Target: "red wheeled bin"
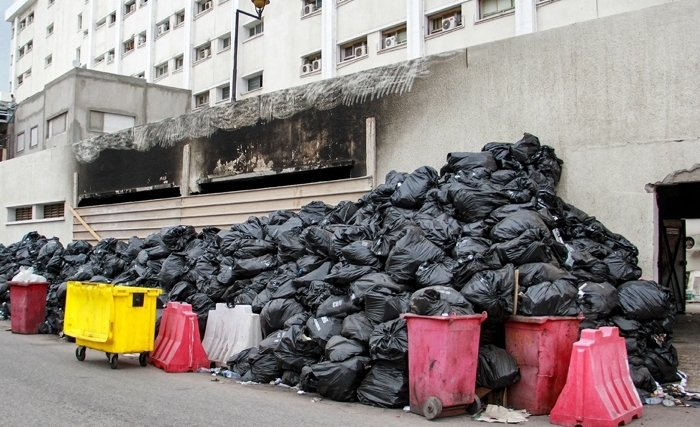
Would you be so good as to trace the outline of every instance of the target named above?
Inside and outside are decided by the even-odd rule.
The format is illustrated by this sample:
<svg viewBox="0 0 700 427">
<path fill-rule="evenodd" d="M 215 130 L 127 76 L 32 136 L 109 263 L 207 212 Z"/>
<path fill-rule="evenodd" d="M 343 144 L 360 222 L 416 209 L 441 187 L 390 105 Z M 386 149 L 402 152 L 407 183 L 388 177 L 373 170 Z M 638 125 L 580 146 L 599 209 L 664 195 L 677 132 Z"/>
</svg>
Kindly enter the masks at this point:
<svg viewBox="0 0 700 427">
<path fill-rule="evenodd" d="M 11 329 L 13 333 L 24 334 L 38 334 L 40 325 L 45 322 L 47 290 L 50 283 L 44 282 L 13 282 L 8 282 L 10 289 L 11 313 Z"/>
<path fill-rule="evenodd" d="M 423 316 L 411 314 L 401 315 L 407 322 L 408 333 L 409 383 L 410 405 L 411 412 L 424 416 L 430 420 L 440 417 L 465 414 L 479 408 L 480 402 L 475 393 L 481 323 L 488 317 L 484 313 L 479 315 L 455 316 Z"/>
<path fill-rule="evenodd" d="M 582 317 L 535 317 L 511 316 L 506 323 L 506 351 L 517 361 L 522 379 L 508 388 L 508 404 L 517 409 L 526 409 L 531 415 L 546 415 L 550 413 L 566 383 L 573 346 L 579 336 L 579 327 Z"/>
</svg>

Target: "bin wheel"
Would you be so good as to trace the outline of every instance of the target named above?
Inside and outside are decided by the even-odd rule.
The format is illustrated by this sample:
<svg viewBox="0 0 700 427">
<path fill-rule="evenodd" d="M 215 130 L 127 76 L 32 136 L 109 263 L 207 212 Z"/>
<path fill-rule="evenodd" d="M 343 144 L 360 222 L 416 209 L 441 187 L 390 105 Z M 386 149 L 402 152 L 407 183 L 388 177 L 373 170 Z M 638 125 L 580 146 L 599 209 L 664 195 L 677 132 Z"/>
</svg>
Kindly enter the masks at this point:
<svg viewBox="0 0 700 427">
<path fill-rule="evenodd" d="M 111 369 L 117 369 L 118 363 L 118 354 L 110 354 L 109 357 L 109 364 Z"/>
<path fill-rule="evenodd" d="M 443 408 L 442 403 L 440 399 L 436 397 L 429 397 L 423 406 L 423 413 L 425 418 L 429 420 L 433 420 L 437 418 L 441 413 Z"/>
<path fill-rule="evenodd" d="M 81 362 L 85 360 L 86 352 L 86 348 L 82 346 L 78 346 L 76 349 L 75 356 L 76 354 L 76 359 Z"/>
<path fill-rule="evenodd" d="M 146 367 L 148 364 L 148 358 L 149 354 L 148 352 L 144 352 L 139 354 L 139 362 L 142 367 Z"/>
<path fill-rule="evenodd" d="M 467 408 L 467 413 L 471 415 L 475 415 L 479 413 L 481 411 L 481 407 L 482 403 L 479 397 L 475 395 L 474 398 L 474 402 L 471 403 Z"/>
<path fill-rule="evenodd" d="M 105 353 L 106 358 L 109 360 L 110 359 L 110 355 L 112 354 L 109 353 Z"/>
</svg>

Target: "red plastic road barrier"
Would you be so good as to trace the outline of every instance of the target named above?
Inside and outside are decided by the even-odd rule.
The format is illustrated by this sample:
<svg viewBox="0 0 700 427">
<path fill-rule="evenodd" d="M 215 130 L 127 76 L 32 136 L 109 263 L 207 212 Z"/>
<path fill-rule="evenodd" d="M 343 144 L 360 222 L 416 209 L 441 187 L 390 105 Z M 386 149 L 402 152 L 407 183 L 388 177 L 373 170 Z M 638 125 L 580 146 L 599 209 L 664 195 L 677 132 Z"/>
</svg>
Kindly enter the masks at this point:
<svg viewBox="0 0 700 427">
<path fill-rule="evenodd" d="M 193 371 L 201 367 L 208 368 L 210 363 L 201 343 L 197 315 L 193 313 L 191 305 L 177 302 L 169 302 L 163 312 L 158 336 L 155 342 L 154 350 L 151 355 L 150 361 L 153 365 L 170 373 L 179 373 Z"/>
<path fill-rule="evenodd" d="M 511 316 L 505 325 L 506 341 L 506 350 L 516 361 L 520 369 L 521 379 L 508 388 L 508 405 L 516 409 L 524 409 L 533 415 L 546 415 L 550 413 L 565 385 L 574 343 L 578 340 L 581 317 L 537 317 Z"/>
<path fill-rule="evenodd" d="M 618 329 L 614 327 L 605 327 L 598 330 L 582 330 L 580 341 L 574 344 L 566 385 L 550 415 L 550 423 L 568 427 L 580 426 L 585 427 L 614 427 L 630 423 L 633 419 L 642 417 L 643 408 L 630 376 L 624 339 L 620 337 Z"/>
<path fill-rule="evenodd" d="M 10 288 L 11 308 L 11 329 L 13 333 L 24 334 L 38 334 L 40 325 L 45 321 L 46 313 L 46 307 L 47 289 L 50 283 L 44 282 L 25 283 L 23 282 L 13 282 L 8 282 Z"/>
<path fill-rule="evenodd" d="M 411 314 L 402 314 L 407 322 L 409 352 L 409 391 L 411 412 L 433 419 L 439 417 L 466 413 L 467 407 L 478 399 L 475 393 L 481 323 L 486 319 L 486 312 L 480 315 L 453 316 L 422 316 Z"/>
</svg>

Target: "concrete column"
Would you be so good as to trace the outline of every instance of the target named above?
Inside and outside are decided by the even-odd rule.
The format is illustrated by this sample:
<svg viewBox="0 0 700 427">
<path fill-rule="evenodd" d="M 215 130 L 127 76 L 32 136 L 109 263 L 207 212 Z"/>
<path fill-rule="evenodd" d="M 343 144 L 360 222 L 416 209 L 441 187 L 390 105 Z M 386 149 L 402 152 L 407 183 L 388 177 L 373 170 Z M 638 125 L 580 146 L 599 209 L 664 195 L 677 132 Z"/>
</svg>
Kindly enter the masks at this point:
<svg viewBox="0 0 700 427">
<path fill-rule="evenodd" d="M 123 47 L 124 19 L 124 6 L 123 2 L 118 2 L 116 12 L 116 21 L 117 31 L 115 49 L 115 65 L 117 74 L 122 74 L 122 68 L 123 60 L 122 62 Z"/>
<path fill-rule="evenodd" d="M 12 62 L 10 69 L 10 92 L 12 93 L 16 89 L 17 81 L 17 77 L 16 72 L 17 68 L 16 65 L 18 61 L 17 47 L 18 33 L 18 27 L 19 19 L 17 15 L 14 20 L 14 36 L 12 40 L 11 47 Z"/>
<path fill-rule="evenodd" d="M 537 13 L 536 6 L 537 0 L 515 0 L 515 31 L 516 35 L 521 35 L 537 32 Z"/>
<path fill-rule="evenodd" d="M 376 145 L 376 118 L 371 117 L 366 119 L 366 168 L 367 170 L 366 175 L 372 177 L 372 188 L 376 188 L 377 184 L 377 176 L 376 158 L 377 154 Z"/>
<path fill-rule="evenodd" d="M 409 60 L 419 58 L 425 56 L 425 15 L 424 0 L 406 0 L 407 4 L 407 59 Z"/>
<path fill-rule="evenodd" d="M 185 38 L 184 43 L 183 88 L 192 90 L 193 85 L 193 56 L 194 22 L 193 22 L 195 2 L 185 0 L 185 21 L 184 26 Z M 192 106 L 194 109 L 194 100 L 192 100 Z"/>
<path fill-rule="evenodd" d="M 322 50 L 322 79 L 332 78 L 336 76 L 338 58 L 337 37 L 337 0 L 324 0 L 322 10 L 322 38 L 321 42 Z"/>
<path fill-rule="evenodd" d="M 148 83 L 152 83 L 154 79 L 155 70 L 154 72 L 155 44 L 155 25 L 157 5 L 157 0 L 150 0 L 147 5 L 148 20 L 146 32 L 146 37 L 147 43 L 146 47 L 147 51 L 147 56 L 145 74 L 145 78 Z"/>
<path fill-rule="evenodd" d="M 180 185 L 180 191 L 181 197 L 186 197 L 190 195 L 189 183 L 190 179 L 190 157 L 191 159 L 190 145 L 186 143 L 183 147 L 182 173 Z"/>
</svg>

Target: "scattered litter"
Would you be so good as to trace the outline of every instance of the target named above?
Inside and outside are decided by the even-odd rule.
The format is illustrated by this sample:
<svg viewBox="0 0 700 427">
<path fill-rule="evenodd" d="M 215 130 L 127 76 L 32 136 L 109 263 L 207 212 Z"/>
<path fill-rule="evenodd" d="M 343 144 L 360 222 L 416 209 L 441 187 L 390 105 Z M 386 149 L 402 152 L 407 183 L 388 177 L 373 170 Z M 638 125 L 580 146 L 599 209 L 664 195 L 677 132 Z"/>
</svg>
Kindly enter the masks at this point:
<svg viewBox="0 0 700 427">
<path fill-rule="evenodd" d="M 310 400 L 312 403 L 321 402 L 323 399 L 319 397 L 315 397 Z"/>
<path fill-rule="evenodd" d="M 473 420 L 491 423 L 520 424 L 527 422 L 530 415 L 526 410 L 513 410 L 500 406 L 489 404 L 484 411 L 472 417 Z"/>
</svg>

